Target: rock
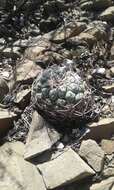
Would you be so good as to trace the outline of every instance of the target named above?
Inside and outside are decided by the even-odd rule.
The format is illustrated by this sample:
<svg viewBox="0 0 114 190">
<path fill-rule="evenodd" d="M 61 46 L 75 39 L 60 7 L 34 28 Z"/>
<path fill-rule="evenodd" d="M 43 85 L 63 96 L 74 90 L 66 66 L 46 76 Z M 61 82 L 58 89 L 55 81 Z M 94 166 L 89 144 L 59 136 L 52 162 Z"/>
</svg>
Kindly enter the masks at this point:
<svg viewBox="0 0 114 190">
<path fill-rule="evenodd" d="M 77 153 L 76 153 L 71 149 L 67 149 L 69 150 L 66 150 L 60 155 L 55 159 L 45 163 L 38 165 L 38 167 L 43 176 L 44 181 L 46 185 L 47 189 L 51 189 L 67 184 L 72 183 L 74 180 L 75 182 L 92 175 L 94 174 L 94 171 L 79 157 Z"/>
<path fill-rule="evenodd" d="M 20 39 L 16 41 L 12 44 L 16 47 L 25 48 L 27 48 L 29 46 L 30 42 L 30 40 L 28 39 Z"/>
<path fill-rule="evenodd" d="M 112 5 L 112 0 L 95 0 L 93 5 L 99 9 L 102 9 L 108 7 Z"/>
<path fill-rule="evenodd" d="M 85 32 L 83 32 L 78 35 L 80 36 L 78 36 L 80 40 L 83 40 L 87 42 L 89 46 L 90 45 L 91 46 L 92 45 L 96 42 L 96 38 L 92 35 Z"/>
<path fill-rule="evenodd" d="M 113 83 L 110 85 L 102 86 L 102 88 L 105 92 L 110 93 L 114 93 L 114 84 Z"/>
<path fill-rule="evenodd" d="M 8 142 L 8 148 L 5 149 L 3 145 L 3 147 L 0 147 L 0 164 L 1 162 L 0 169 L 0 174 L 1 172 L 0 179 L 0 189 L 4 189 L 9 190 L 9 188 L 13 189 L 14 190 L 22 190 L 20 189 L 29 190 L 33 190 L 31 189 L 37 190 L 37 188 L 40 190 L 46 190 L 42 177 L 35 166 L 28 162 L 24 160 L 22 156 L 13 152 L 12 148 L 12 146 L 10 150 L 10 147 Z M 7 147 L 7 145 L 5 145 L 6 147 Z"/>
<path fill-rule="evenodd" d="M 108 165 L 108 168 L 104 169 L 103 174 L 104 177 L 110 177 L 114 176 L 114 167 L 109 167 Z"/>
<path fill-rule="evenodd" d="M 0 73 L 2 77 L 6 80 L 8 80 L 10 76 L 10 72 L 6 71 L 2 71 L 2 73 Z"/>
<path fill-rule="evenodd" d="M 83 159 L 87 161 L 87 162 L 96 172 L 100 172 L 102 169 L 104 161 L 104 152 L 98 145 L 95 141 L 91 140 L 86 140 L 88 141 L 82 141 L 81 146 L 79 152 L 79 154 Z"/>
<path fill-rule="evenodd" d="M 7 82 L 2 78 L 0 78 L 0 103 L 2 101 L 5 96 L 9 91 L 9 88 Z"/>
<path fill-rule="evenodd" d="M 99 183 L 93 184 L 90 188 L 90 190 L 110 190 L 112 188 L 114 181 L 114 177 L 111 177 L 107 179 L 102 181 Z"/>
<path fill-rule="evenodd" d="M 104 139 L 102 138 L 106 139 L 110 138 L 114 132 L 114 118 L 106 118 L 102 119 L 102 117 L 98 122 L 94 122 L 90 124 L 87 125 L 90 130 L 90 131 L 85 137 L 85 139 L 89 138 L 90 139 L 94 139 L 98 141 Z"/>
<path fill-rule="evenodd" d="M 54 133 L 54 131 L 52 129 L 48 130 L 48 126 L 42 117 L 35 111 L 33 114 L 31 126 L 28 136 L 26 145 L 25 150 L 24 158 L 27 159 L 27 160 L 42 154 L 47 151 L 50 151 L 52 146 L 60 137 L 58 134 Z"/>
<path fill-rule="evenodd" d="M 14 119 L 16 118 L 16 114 L 12 113 L 14 112 L 9 111 L 6 109 L 0 109 L 0 137 L 4 136 L 12 126 L 13 124 Z"/>
<path fill-rule="evenodd" d="M 11 89 L 13 85 L 19 82 L 23 82 L 21 81 L 25 82 L 30 81 L 28 82 L 33 81 L 34 78 L 38 75 L 41 70 L 41 67 L 37 65 L 32 61 L 25 59 L 24 61 L 17 65 L 16 70 L 16 77 L 14 73 L 14 75 L 12 75 L 11 83 L 10 81 L 9 85 Z"/>
<path fill-rule="evenodd" d="M 110 154 L 114 153 L 114 141 L 113 140 L 109 140 L 103 139 L 101 142 L 101 146 L 104 151 L 106 154 Z"/>
<path fill-rule="evenodd" d="M 20 52 L 20 48 L 18 47 L 12 47 L 10 48 L 5 48 L 1 53 L 0 51 L 0 56 L 8 58 L 16 59 L 21 57 Z"/>
<path fill-rule="evenodd" d="M 60 140 L 61 136 L 61 135 L 53 126 L 46 122 L 46 126 L 48 131 L 48 134 L 52 143 L 53 144 L 54 144 L 58 141 Z"/>
<path fill-rule="evenodd" d="M 52 34 L 52 36 L 53 36 L 51 41 L 56 43 L 60 43 L 64 41 L 64 40 L 69 38 L 72 37 L 79 35 L 85 28 L 86 30 L 86 24 L 81 22 L 72 23 L 71 21 L 71 23 L 64 27 L 59 28 L 55 33 L 55 30 Z"/>
<path fill-rule="evenodd" d="M 104 39 L 105 40 L 109 39 L 108 38 L 108 34 L 107 29 L 108 26 L 106 22 L 103 22 L 101 21 L 96 20 L 92 22 L 86 27 L 88 28 L 84 30 L 84 33 L 86 33 L 93 36 L 98 40 Z"/>
<path fill-rule="evenodd" d="M 85 2 L 81 4 L 81 9 L 86 10 L 90 10 L 93 6 L 93 2 L 91 1 L 87 1 L 89 2 Z"/>
<path fill-rule="evenodd" d="M 104 76 L 106 76 L 106 69 L 104 68 L 96 68 L 98 69 L 94 69 L 92 74 L 95 75 L 99 75 L 103 77 Z"/>
<path fill-rule="evenodd" d="M 105 115 L 109 115 L 111 112 L 110 106 L 109 105 L 105 105 L 102 109 L 102 113 Z"/>
<path fill-rule="evenodd" d="M 16 97 L 14 102 L 19 105 L 17 106 L 21 109 L 25 109 L 25 107 L 29 104 L 31 95 L 31 89 L 25 89 L 21 91 L 16 94 Z"/>
<path fill-rule="evenodd" d="M 12 152 L 23 157 L 24 153 L 25 146 L 22 142 L 18 141 L 14 142 L 8 142 L 2 145 L 2 147 L 0 147 L 1 148 L 3 148 L 1 149 L 7 152 Z"/>
<path fill-rule="evenodd" d="M 114 161 L 113 154 L 109 156 L 111 156 L 111 159 L 108 158 L 108 164 L 106 164 L 105 168 L 104 166 L 103 175 L 105 177 L 109 177 L 114 176 Z"/>
<path fill-rule="evenodd" d="M 25 52 L 25 58 L 30 60 L 34 61 L 38 59 L 38 56 L 42 55 L 46 50 L 51 48 L 52 46 L 52 45 L 49 41 L 49 40 L 43 37 L 41 38 L 36 39 L 38 38 L 35 39 L 37 40 L 33 40 L 32 44 L 31 42 L 31 47 L 27 48 Z"/>
<path fill-rule="evenodd" d="M 111 67 L 110 72 L 111 76 L 114 77 L 114 67 Z"/>
<path fill-rule="evenodd" d="M 34 112 L 33 115 L 31 126 L 28 136 L 27 142 L 25 150 L 24 158 L 27 159 L 33 158 L 34 157 L 50 149 L 51 149 L 52 144 L 50 138 L 49 138 L 47 130 L 45 126 L 43 118 L 36 112 Z M 45 142 L 44 140 L 45 138 Z"/>
<path fill-rule="evenodd" d="M 99 16 L 101 20 L 108 21 L 113 21 L 114 17 L 114 6 L 112 6 L 108 8 L 99 15 L 101 16 Z"/>
<path fill-rule="evenodd" d="M 113 42 L 111 47 L 110 54 L 110 59 L 112 59 L 113 61 L 114 57 L 114 44 Z"/>
<path fill-rule="evenodd" d="M 83 0 L 81 1 L 82 3 L 81 4 L 81 8 L 87 10 L 94 9 L 95 10 L 99 10 L 104 8 L 108 8 L 107 7 L 112 5 L 112 1 L 110 0 L 96 0 L 92 1 L 92 0 L 87 1 L 85 0 L 83 3 Z"/>
<path fill-rule="evenodd" d="M 111 102 L 113 106 L 114 103 L 114 95 L 111 96 Z"/>
<path fill-rule="evenodd" d="M 63 55 L 61 55 L 58 53 L 52 51 L 48 51 L 46 52 L 42 53 L 44 54 L 39 55 L 37 61 L 36 59 L 36 63 L 42 67 L 42 68 L 46 68 L 48 66 L 54 64 L 52 63 L 61 64 L 59 63 L 63 62 L 64 59 Z"/>
<path fill-rule="evenodd" d="M 57 148 L 57 150 L 63 150 L 64 148 L 64 147 L 63 143 L 59 142 L 61 143 L 58 143 Z"/>
</svg>

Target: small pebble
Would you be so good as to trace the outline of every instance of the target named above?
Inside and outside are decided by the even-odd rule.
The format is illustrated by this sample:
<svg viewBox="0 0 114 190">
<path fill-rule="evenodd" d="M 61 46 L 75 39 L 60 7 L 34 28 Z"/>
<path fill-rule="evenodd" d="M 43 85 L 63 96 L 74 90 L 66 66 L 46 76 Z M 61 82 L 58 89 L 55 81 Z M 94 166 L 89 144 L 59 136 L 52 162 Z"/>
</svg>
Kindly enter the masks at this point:
<svg viewBox="0 0 114 190">
<path fill-rule="evenodd" d="M 59 150 L 62 150 L 64 147 L 63 143 L 60 142 L 57 146 L 58 151 Z"/>
<path fill-rule="evenodd" d="M 97 68 L 99 69 L 94 69 L 93 72 L 94 76 L 96 74 L 102 75 L 100 76 L 105 76 L 106 74 L 106 69 L 104 68 Z"/>
</svg>

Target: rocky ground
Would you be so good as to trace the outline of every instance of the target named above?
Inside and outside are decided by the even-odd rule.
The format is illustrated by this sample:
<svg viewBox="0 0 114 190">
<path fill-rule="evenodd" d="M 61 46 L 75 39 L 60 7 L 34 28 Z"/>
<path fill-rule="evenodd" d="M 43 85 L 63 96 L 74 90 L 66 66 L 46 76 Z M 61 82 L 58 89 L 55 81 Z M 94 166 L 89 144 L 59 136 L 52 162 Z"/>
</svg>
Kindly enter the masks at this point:
<svg viewBox="0 0 114 190">
<path fill-rule="evenodd" d="M 34 1 L 20 1 L 14 6 L 10 3 L 5 6 L 5 1 L 0 1 L 0 72 L 0 135 L 1 139 L 0 154 L 0 190 L 6 190 L 10 189 L 19 190 L 45 190 L 49 189 L 64 190 L 114 190 L 114 29 L 113 25 L 114 21 L 114 0 L 78 0 L 80 1 L 72 0 L 42 0 L 38 2 Z M 91 90 L 95 106 L 91 108 L 95 113 L 95 117 L 85 123 L 81 122 L 73 125 L 69 128 L 62 128 L 58 125 L 51 124 L 34 109 L 34 103 L 31 97 L 32 86 L 37 76 L 47 68 L 54 64 L 58 65 L 72 63 L 74 68 L 88 85 Z"/>
</svg>

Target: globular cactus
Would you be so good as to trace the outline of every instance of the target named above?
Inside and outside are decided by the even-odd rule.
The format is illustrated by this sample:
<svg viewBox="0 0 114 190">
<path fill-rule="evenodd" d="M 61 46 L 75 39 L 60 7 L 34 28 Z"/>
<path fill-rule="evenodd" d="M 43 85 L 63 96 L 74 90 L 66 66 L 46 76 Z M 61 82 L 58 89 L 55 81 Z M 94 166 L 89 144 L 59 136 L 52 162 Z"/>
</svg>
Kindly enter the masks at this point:
<svg viewBox="0 0 114 190">
<path fill-rule="evenodd" d="M 83 118 L 86 119 L 88 118 L 86 117 L 90 117 L 91 110 L 93 103 L 91 92 L 88 87 L 85 81 L 83 81 L 81 77 L 70 67 L 64 65 L 62 66 L 61 66 L 54 65 L 49 67 L 39 74 L 35 81 L 34 81 L 32 89 L 32 100 L 34 103 L 37 110 L 47 119 L 56 122 L 64 123 L 66 122 L 70 124 L 73 121 L 77 121 Z"/>
</svg>

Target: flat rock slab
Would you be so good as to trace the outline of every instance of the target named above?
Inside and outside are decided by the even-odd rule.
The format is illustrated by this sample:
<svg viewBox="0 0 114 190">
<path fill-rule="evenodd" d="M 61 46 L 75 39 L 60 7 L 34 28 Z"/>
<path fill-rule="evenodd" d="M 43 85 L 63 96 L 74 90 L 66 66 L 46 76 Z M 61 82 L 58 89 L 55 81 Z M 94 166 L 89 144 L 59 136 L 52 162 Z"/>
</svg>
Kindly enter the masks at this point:
<svg viewBox="0 0 114 190">
<path fill-rule="evenodd" d="M 46 190 L 43 181 L 42 177 L 39 173 L 36 167 L 30 163 L 24 160 L 23 157 L 18 154 L 16 154 L 13 150 L 8 148 L 9 149 L 4 148 L 4 146 L 0 147 L 0 189 L 3 190 L 24 190 Z M 9 143 L 8 146 L 9 148 Z"/>
<path fill-rule="evenodd" d="M 21 143 L 23 142 L 17 141 L 15 142 L 8 142 L 2 145 L 2 147 L 0 147 L 0 149 L 4 151 L 9 152 L 15 153 L 23 157 L 24 153 L 25 144 Z"/>
<path fill-rule="evenodd" d="M 78 181 L 89 176 L 93 175 L 95 172 L 80 158 L 78 154 L 73 151 L 72 149 L 67 149 L 69 150 L 64 150 L 66 151 L 60 154 L 57 158 L 48 162 L 46 162 L 37 166 L 42 174 L 46 185 L 47 189 L 53 189 L 60 186 L 71 183 L 71 182 Z"/>
<path fill-rule="evenodd" d="M 105 156 L 104 152 L 95 141 L 91 140 L 86 140 L 88 141 L 82 141 L 82 143 L 79 151 L 79 155 L 87 161 L 88 163 L 96 172 L 100 172 L 103 166 L 104 160 L 104 156 Z"/>
<path fill-rule="evenodd" d="M 114 177 L 110 177 L 112 178 L 109 178 L 100 182 L 100 183 L 93 184 L 90 188 L 90 190 L 113 190 L 111 188 L 113 187 L 114 183 Z"/>
<path fill-rule="evenodd" d="M 26 145 L 25 150 L 24 158 L 27 159 L 27 160 L 37 156 L 40 155 L 46 151 L 50 150 L 52 146 L 60 137 L 56 131 L 55 132 L 53 128 L 50 128 L 48 131 L 48 126 L 45 120 L 35 111 L 33 114 L 31 126 L 28 136 Z"/>
<path fill-rule="evenodd" d="M 24 61 L 18 64 L 14 73 L 16 72 L 16 76 L 15 74 L 12 74 L 11 79 L 9 83 L 9 88 L 12 89 L 15 84 L 19 82 L 22 82 L 33 81 L 36 76 L 38 75 L 41 70 L 42 70 L 40 66 L 36 65 L 33 61 L 26 59 Z"/>
<path fill-rule="evenodd" d="M 101 13 L 100 18 L 101 20 L 108 21 L 112 21 L 114 18 L 114 6 L 112 6 L 106 9 L 106 10 Z"/>
<path fill-rule="evenodd" d="M 87 135 L 86 134 L 84 138 L 87 139 L 91 139 L 98 140 L 98 141 L 103 139 L 107 139 L 111 137 L 114 132 L 114 118 L 103 118 L 105 119 L 101 119 L 97 122 L 95 122 L 88 124 L 88 129 L 89 127 L 90 131 Z"/>
</svg>

